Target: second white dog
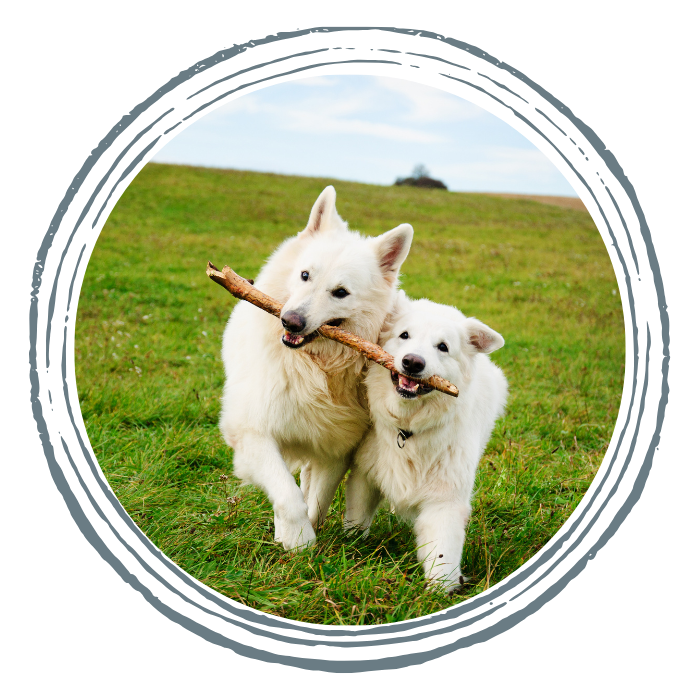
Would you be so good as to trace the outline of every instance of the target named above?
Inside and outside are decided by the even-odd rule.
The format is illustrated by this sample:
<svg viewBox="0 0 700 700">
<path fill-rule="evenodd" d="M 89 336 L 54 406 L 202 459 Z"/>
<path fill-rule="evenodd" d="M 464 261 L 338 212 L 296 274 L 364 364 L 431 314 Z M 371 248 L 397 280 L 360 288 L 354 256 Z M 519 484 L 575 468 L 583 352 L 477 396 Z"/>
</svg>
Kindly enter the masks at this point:
<svg viewBox="0 0 700 700">
<path fill-rule="evenodd" d="M 471 498 L 477 467 L 497 419 L 502 412 L 507 398 L 507 382 L 501 370 L 486 356 L 504 345 L 502 336 L 474 318 L 467 318 L 455 308 L 437 304 L 424 299 L 411 301 L 401 292 L 380 336 L 380 344 L 394 356 L 394 363 L 409 377 L 393 374 L 378 365 L 371 366 L 366 380 L 373 426 L 358 450 L 346 488 L 346 527 L 369 528 L 382 497 L 389 499 L 397 513 L 413 523 L 419 556 L 428 580 L 451 591 L 463 582 L 460 567 L 466 525 L 471 512 Z M 457 399 L 417 383 L 408 377 L 426 378 L 436 373 L 456 385 L 461 393 Z"/>
</svg>

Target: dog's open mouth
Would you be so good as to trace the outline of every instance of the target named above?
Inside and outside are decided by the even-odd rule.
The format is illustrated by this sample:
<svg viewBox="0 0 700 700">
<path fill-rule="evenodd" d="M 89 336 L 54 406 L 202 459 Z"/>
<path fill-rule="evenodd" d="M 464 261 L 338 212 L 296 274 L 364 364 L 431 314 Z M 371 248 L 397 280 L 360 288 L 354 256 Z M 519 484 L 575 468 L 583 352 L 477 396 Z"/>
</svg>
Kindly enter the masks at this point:
<svg viewBox="0 0 700 700">
<path fill-rule="evenodd" d="M 291 348 L 299 348 L 313 341 L 318 335 L 315 331 L 305 336 L 294 334 L 288 331 L 285 331 L 282 336 L 281 340 L 284 345 Z"/>
<path fill-rule="evenodd" d="M 307 335 L 300 335 L 285 331 L 282 336 L 281 340 L 284 345 L 291 348 L 300 348 L 314 340 L 319 334 L 315 331 Z M 337 327 L 341 325 L 345 319 L 339 318 L 341 319 L 334 319 L 322 325 L 327 325 Z"/>
<path fill-rule="evenodd" d="M 396 372 L 391 372 L 391 378 L 396 388 L 397 393 L 402 397 L 408 399 L 416 398 L 417 396 L 427 394 L 433 391 L 433 387 L 423 385 L 407 376 L 401 375 Z"/>
</svg>

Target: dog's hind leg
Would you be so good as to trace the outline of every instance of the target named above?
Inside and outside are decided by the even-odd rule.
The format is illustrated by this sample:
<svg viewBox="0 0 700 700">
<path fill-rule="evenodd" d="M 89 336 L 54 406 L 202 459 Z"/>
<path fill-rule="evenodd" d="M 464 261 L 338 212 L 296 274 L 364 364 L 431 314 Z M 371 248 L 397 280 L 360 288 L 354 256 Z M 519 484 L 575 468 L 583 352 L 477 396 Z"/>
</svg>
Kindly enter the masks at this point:
<svg viewBox="0 0 700 700">
<path fill-rule="evenodd" d="M 257 434 L 247 433 L 238 440 L 234 458 L 234 471 L 238 477 L 261 488 L 265 492 L 274 509 L 275 540 L 281 542 L 285 549 L 303 548 L 312 545 L 315 540 L 315 533 L 308 516 L 308 510 L 301 491 L 281 455 L 278 446 L 273 439 Z"/>
<path fill-rule="evenodd" d="M 301 477 L 305 496 L 308 507 L 309 519 L 316 530 L 322 523 L 339 485 L 348 469 L 348 460 L 342 459 L 321 463 L 313 461 L 305 467 Z"/>
<path fill-rule="evenodd" d="M 465 537 L 465 529 L 471 508 L 459 502 L 425 504 L 414 524 L 418 556 L 423 565 L 425 576 L 430 584 L 441 586 L 448 592 L 456 588 L 464 581 L 460 571 L 461 558 Z"/>
<path fill-rule="evenodd" d="M 377 509 L 382 499 L 382 495 L 379 489 L 369 480 L 364 472 L 358 467 L 354 466 L 347 480 L 345 494 L 346 507 L 343 527 L 347 530 L 357 528 L 368 531 Z"/>
</svg>

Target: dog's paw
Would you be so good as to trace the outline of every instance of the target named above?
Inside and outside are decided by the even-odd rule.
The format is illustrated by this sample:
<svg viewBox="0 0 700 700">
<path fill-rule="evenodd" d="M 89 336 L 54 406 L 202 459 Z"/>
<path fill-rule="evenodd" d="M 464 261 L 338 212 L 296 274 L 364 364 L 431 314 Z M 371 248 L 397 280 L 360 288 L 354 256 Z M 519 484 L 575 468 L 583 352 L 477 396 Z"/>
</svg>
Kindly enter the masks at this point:
<svg viewBox="0 0 700 700">
<path fill-rule="evenodd" d="M 285 550 L 301 550 L 313 546 L 316 540 L 316 535 L 313 527 L 308 517 L 295 520 L 284 520 L 275 516 L 275 541 L 280 542 L 283 546 Z"/>
<path fill-rule="evenodd" d="M 444 591 L 450 594 L 455 594 L 461 591 L 467 585 L 468 577 L 460 575 L 456 578 L 445 582 L 444 587 Z"/>
<path fill-rule="evenodd" d="M 430 571 L 433 575 L 427 574 L 426 587 L 428 589 L 438 590 L 444 593 L 451 594 L 462 588 L 467 583 L 467 578 L 458 572 L 447 576 L 441 576 L 434 570 Z"/>
<path fill-rule="evenodd" d="M 370 528 L 368 524 L 355 522 L 357 521 L 344 520 L 343 525 L 343 529 L 345 533 L 354 536 L 359 536 L 361 535 L 364 539 L 368 536 Z"/>
</svg>

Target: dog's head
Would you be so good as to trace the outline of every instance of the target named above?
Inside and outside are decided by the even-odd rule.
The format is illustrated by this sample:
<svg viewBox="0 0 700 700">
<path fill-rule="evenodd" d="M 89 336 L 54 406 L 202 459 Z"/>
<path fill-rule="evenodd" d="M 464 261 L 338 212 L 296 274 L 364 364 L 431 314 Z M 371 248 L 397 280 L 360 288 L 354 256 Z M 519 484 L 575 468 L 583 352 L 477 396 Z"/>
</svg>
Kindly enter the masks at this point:
<svg viewBox="0 0 700 700">
<path fill-rule="evenodd" d="M 504 346 L 504 340 L 502 336 L 475 318 L 467 318 L 456 308 L 435 303 L 425 299 L 410 301 L 403 292 L 398 292 L 393 310 L 386 319 L 379 342 L 385 350 L 393 355 L 395 367 L 406 376 L 393 373 L 391 377 L 397 393 L 402 399 L 413 400 L 431 393 L 432 388 L 420 384 L 412 378 L 423 379 L 435 375 L 439 375 L 463 389 L 469 380 L 472 359 L 480 353 L 490 353 Z"/>
<path fill-rule="evenodd" d="M 410 249 L 413 232 L 411 225 L 403 224 L 375 238 L 368 238 L 349 230 L 347 225 L 339 216 L 335 208 L 336 192 L 330 185 L 321 194 L 314 205 L 306 228 L 298 234 L 294 260 L 286 282 L 287 299 L 280 316 L 283 327 L 282 342 L 289 347 L 300 348 L 312 340 L 317 329 L 324 324 L 336 325 L 361 335 L 374 332 L 375 338 L 392 299 L 400 268 Z"/>
</svg>

